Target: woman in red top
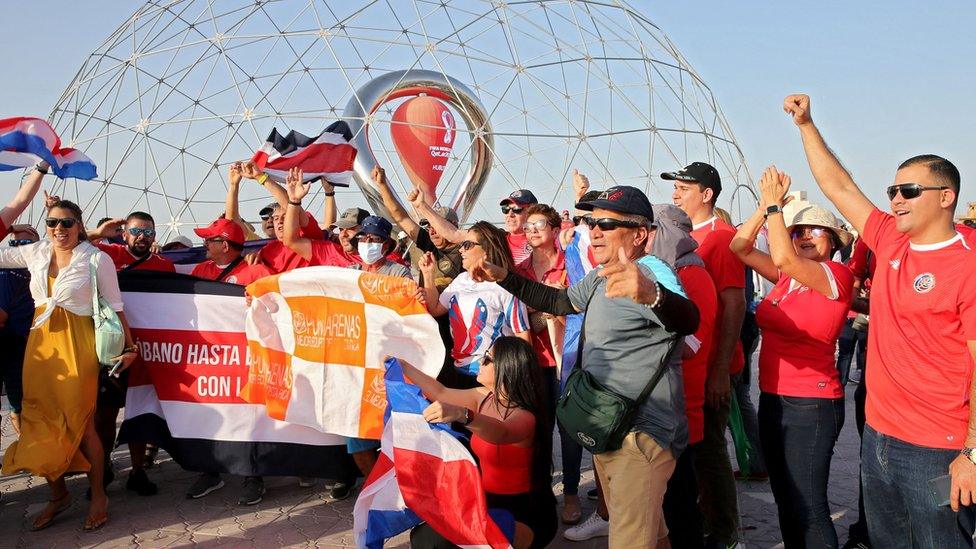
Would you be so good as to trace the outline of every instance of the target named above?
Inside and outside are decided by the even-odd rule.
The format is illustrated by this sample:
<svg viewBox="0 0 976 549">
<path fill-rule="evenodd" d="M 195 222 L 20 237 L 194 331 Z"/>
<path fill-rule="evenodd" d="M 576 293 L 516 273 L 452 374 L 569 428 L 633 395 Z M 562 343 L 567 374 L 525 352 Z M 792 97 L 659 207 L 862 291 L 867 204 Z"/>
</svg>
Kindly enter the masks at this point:
<svg viewBox="0 0 976 549">
<path fill-rule="evenodd" d="M 534 204 L 528 208 L 526 222 L 523 228 L 528 242 L 532 249 L 531 255 L 515 267 L 515 272 L 531 280 L 543 283 L 554 287 L 563 288 L 567 286 L 565 255 L 556 244 L 561 224 L 560 216 L 553 207 L 543 204 Z M 550 417 L 554 417 L 556 401 L 559 395 L 559 377 L 557 373 L 557 364 L 562 352 L 561 344 L 565 333 L 565 317 L 556 317 L 539 311 L 529 310 L 529 319 L 531 343 L 536 352 L 543 374 L 543 380 L 547 395 Z"/>
<path fill-rule="evenodd" d="M 745 264 L 776 285 L 758 306 L 756 315 L 762 334 L 759 368 L 761 394 L 758 414 L 761 443 L 778 512 L 785 547 L 838 547 L 838 540 L 830 517 L 827 495 L 830 462 L 836 440 L 844 421 L 844 393 L 834 361 L 836 343 L 852 299 L 853 275 L 847 267 L 830 259 L 836 250 L 850 242 L 851 235 L 841 227 L 833 214 L 815 205 L 803 205 L 795 215 L 789 228 L 785 224 L 781 208 L 790 200 L 786 197 L 791 178 L 771 167 L 762 175 L 760 208 L 738 231 L 730 247 Z M 755 249 L 753 243 L 766 218 L 770 255 Z"/>
<path fill-rule="evenodd" d="M 450 389 L 401 360 L 404 372 L 411 381 L 417 384 L 432 403 L 424 412 L 425 419 L 432 423 L 463 422 L 471 432 L 471 448 L 478 459 L 489 509 L 504 509 L 512 514 L 516 522 L 516 533 L 513 545 L 517 548 L 542 548 L 551 542 L 557 530 L 556 501 L 551 488 L 552 422 L 548 415 L 540 371 L 533 348 L 522 339 L 510 335 L 498 338 L 482 360 L 477 377 L 482 386 L 471 389 Z M 425 548 L 454 547 L 425 523 L 411 531 L 411 546 Z"/>
</svg>

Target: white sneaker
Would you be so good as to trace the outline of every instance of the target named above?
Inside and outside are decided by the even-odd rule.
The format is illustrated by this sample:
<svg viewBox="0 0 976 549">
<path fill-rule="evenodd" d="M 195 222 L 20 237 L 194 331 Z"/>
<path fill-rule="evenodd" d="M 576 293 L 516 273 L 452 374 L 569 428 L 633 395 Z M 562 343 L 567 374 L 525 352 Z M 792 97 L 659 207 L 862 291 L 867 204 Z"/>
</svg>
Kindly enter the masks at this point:
<svg viewBox="0 0 976 549">
<path fill-rule="evenodd" d="M 604 519 L 595 511 L 583 522 L 576 526 L 567 529 L 563 532 L 563 536 L 567 539 L 573 541 L 585 541 L 596 537 L 609 535 L 609 521 Z"/>
</svg>

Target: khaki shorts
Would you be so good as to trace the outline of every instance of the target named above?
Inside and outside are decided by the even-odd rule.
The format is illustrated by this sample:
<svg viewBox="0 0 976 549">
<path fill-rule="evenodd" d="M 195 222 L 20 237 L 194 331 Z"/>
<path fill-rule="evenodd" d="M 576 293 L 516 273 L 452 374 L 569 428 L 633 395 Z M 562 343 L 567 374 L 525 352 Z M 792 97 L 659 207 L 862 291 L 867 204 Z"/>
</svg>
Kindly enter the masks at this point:
<svg viewBox="0 0 976 549">
<path fill-rule="evenodd" d="M 609 548 L 655 548 L 658 540 L 667 536 L 668 532 L 663 516 L 663 500 L 668 481 L 675 468 L 675 460 L 670 450 L 661 448 L 648 434 L 632 431 L 625 438 L 620 450 L 594 455 L 594 461 L 603 489 L 610 516 Z"/>
</svg>

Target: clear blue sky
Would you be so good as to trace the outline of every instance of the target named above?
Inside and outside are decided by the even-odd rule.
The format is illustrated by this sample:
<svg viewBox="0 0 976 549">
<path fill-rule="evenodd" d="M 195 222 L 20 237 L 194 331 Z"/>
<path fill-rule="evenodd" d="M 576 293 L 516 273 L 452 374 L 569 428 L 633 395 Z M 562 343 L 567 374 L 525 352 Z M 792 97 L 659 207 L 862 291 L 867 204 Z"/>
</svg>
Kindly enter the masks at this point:
<svg viewBox="0 0 976 549">
<path fill-rule="evenodd" d="M 784 95 L 798 90 L 812 94 L 814 115 L 827 140 L 872 199 L 883 204 L 883 188 L 891 182 L 897 163 L 911 155 L 930 152 L 944 155 L 957 164 L 963 175 L 962 203 L 976 200 L 973 176 L 976 172 L 976 103 L 971 99 L 976 88 L 976 42 L 972 35 L 972 23 L 976 18 L 976 5 L 960 1 L 925 4 L 901 0 L 882 2 L 823 1 L 806 5 L 742 1 L 654 2 L 635 0 L 631 4 L 664 30 L 713 90 L 742 147 L 754 178 L 770 162 L 793 174 L 795 189 L 811 191 L 811 199 L 821 200 L 804 161 L 796 129 L 779 108 Z M 0 117 L 27 115 L 46 116 L 87 55 L 137 7 L 137 2 L 87 0 L 83 2 L 51 1 L 20 2 L 6 6 L 8 46 L 5 51 L 6 81 L 0 89 Z M 18 177 L 7 173 L 3 179 Z"/>
</svg>

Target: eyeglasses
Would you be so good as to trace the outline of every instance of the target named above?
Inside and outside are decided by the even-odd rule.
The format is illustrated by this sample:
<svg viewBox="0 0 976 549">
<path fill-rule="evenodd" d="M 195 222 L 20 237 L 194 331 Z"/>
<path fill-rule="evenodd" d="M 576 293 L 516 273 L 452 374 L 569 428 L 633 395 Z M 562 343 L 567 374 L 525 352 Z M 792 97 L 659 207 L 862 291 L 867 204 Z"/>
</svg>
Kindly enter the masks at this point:
<svg viewBox="0 0 976 549">
<path fill-rule="evenodd" d="M 56 227 L 60 224 L 63 228 L 69 229 L 73 227 L 77 222 L 77 220 L 73 218 L 58 218 L 50 217 L 45 219 L 45 223 L 47 227 L 52 229 Z"/>
<path fill-rule="evenodd" d="M 260 218 L 262 221 L 266 221 L 272 218 L 272 215 L 270 214 L 262 214 L 261 213 Z"/>
<path fill-rule="evenodd" d="M 141 228 L 131 227 L 127 229 L 128 233 L 134 237 L 139 237 L 137 236 L 143 235 L 149 238 L 154 238 L 157 232 L 153 229 L 147 229 Z"/>
<path fill-rule="evenodd" d="M 359 242 L 372 243 L 382 243 L 386 241 L 386 239 L 382 237 L 377 235 L 368 234 L 357 237 Z"/>
<path fill-rule="evenodd" d="M 469 250 L 475 246 L 480 246 L 482 245 L 478 242 L 469 240 L 465 240 L 460 244 L 460 248 L 465 251 Z"/>
<path fill-rule="evenodd" d="M 31 239 L 19 239 L 17 240 L 9 240 L 9 246 L 14 247 L 32 244 L 36 242 Z"/>
<path fill-rule="evenodd" d="M 502 213 L 506 215 L 510 213 L 519 214 L 523 212 L 524 208 L 513 206 L 506 205 L 501 207 Z"/>
<path fill-rule="evenodd" d="M 547 220 L 538 220 L 533 222 L 529 222 L 525 223 L 523 227 L 523 231 L 527 233 L 537 231 L 541 232 L 543 229 L 549 225 Z"/>
<path fill-rule="evenodd" d="M 887 195 L 889 200 L 893 200 L 896 195 L 900 192 L 902 197 L 905 199 L 914 199 L 921 195 L 922 192 L 928 190 L 945 190 L 951 188 L 947 186 L 925 186 L 915 183 L 905 183 L 907 184 L 892 185 L 887 188 Z"/>
<path fill-rule="evenodd" d="M 227 242 L 227 240 L 218 238 L 208 238 L 204 240 L 204 244 L 219 243 Z"/>
<path fill-rule="evenodd" d="M 594 219 L 591 217 L 585 217 L 581 220 L 592 230 L 594 227 L 598 227 L 602 231 L 611 231 L 620 228 L 638 228 L 642 226 L 640 223 L 632 221 L 622 220 L 611 218 L 606 218 Z"/>
<path fill-rule="evenodd" d="M 829 230 L 821 227 L 796 227 L 791 232 L 791 237 L 794 239 L 802 238 L 808 234 L 813 238 L 820 238 L 826 236 Z"/>
<path fill-rule="evenodd" d="M 489 365 L 493 363 L 493 359 L 491 355 L 485 354 L 482 359 L 481 362 L 481 366 L 485 366 Z"/>
<path fill-rule="evenodd" d="M 580 222 L 585 219 L 591 217 L 591 214 L 584 214 L 586 215 L 574 216 L 572 217 L 572 221 L 574 225 L 579 225 Z"/>
</svg>

